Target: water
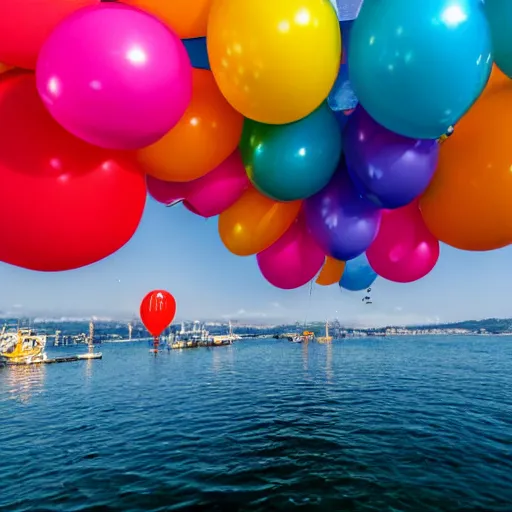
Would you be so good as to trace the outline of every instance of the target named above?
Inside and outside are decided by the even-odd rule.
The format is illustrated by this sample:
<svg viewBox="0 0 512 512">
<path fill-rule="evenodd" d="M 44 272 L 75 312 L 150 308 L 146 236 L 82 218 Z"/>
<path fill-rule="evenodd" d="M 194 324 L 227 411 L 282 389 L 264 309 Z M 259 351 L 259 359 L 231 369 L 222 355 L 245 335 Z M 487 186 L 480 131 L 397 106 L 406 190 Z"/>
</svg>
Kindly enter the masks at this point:
<svg viewBox="0 0 512 512">
<path fill-rule="evenodd" d="M 145 344 L 103 345 L 104 360 L 37 367 L 0 369 L 0 511 L 81 511 L 220 511 L 224 512 L 259 511 L 412 511 L 511 511 L 512 494 L 512 338 L 437 338 L 356 339 L 325 345 L 297 345 L 282 341 L 243 341 L 231 347 L 177 351 L 151 356 Z M 58 349 L 60 354 L 78 349 Z"/>
</svg>

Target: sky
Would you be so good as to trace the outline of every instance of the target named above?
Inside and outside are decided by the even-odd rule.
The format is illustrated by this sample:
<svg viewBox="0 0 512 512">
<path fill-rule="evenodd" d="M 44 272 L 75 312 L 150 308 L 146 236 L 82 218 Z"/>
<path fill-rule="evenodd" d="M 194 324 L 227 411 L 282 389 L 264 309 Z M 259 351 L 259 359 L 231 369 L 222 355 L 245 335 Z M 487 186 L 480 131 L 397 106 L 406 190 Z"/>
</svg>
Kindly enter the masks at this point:
<svg viewBox="0 0 512 512">
<path fill-rule="evenodd" d="M 177 320 L 229 320 L 245 323 L 274 324 L 283 322 L 339 320 L 343 325 L 362 326 L 401 325 L 496 317 L 512 317 L 509 299 L 509 289 L 512 282 L 512 247 L 486 253 L 465 252 L 442 246 L 439 262 L 431 274 L 413 284 L 395 284 L 379 278 L 372 288 L 372 305 L 365 305 L 361 299 L 366 294 L 341 291 L 338 286 L 324 287 L 307 285 L 297 290 L 286 291 L 273 288 L 259 273 L 255 257 L 239 257 L 231 254 L 221 243 L 217 230 L 217 218 L 205 220 L 189 212 L 180 205 L 168 208 L 148 198 L 146 210 L 138 231 L 129 243 L 118 252 L 102 261 L 82 269 L 59 273 L 40 273 L 0 264 L 0 311 L 3 316 L 77 317 L 82 318 L 97 317 L 127 319 L 137 316 L 140 300 L 151 289 L 164 288 L 171 292 L 177 300 Z"/>
</svg>

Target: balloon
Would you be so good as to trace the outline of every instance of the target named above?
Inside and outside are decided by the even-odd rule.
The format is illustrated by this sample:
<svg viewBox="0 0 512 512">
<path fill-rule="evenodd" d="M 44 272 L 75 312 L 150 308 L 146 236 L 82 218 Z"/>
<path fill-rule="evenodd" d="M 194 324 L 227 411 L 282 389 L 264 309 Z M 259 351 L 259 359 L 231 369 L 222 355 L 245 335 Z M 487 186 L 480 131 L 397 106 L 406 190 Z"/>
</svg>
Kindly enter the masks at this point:
<svg viewBox="0 0 512 512">
<path fill-rule="evenodd" d="M 311 281 L 321 268 L 325 259 L 325 255 L 312 239 L 307 231 L 304 221 L 299 217 L 282 237 L 269 247 L 257 255 L 257 260 L 261 273 L 269 283 L 278 288 L 285 289 L 295 289 Z"/>
<path fill-rule="evenodd" d="M 512 78 L 512 42 L 510 37 L 512 30 L 512 3 L 506 0 L 486 0 L 484 4 L 485 11 L 489 25 L 492 41 L 494 61 L 504 74 Z"/>
<path fill-rule="evenodd" d="M 301 207 L 301 201 L 282 203 L 276 202 L 262 195 L 255 189 L 251 187 L 244 192 L 240 199 L 219 216 L 218 228 L 222 242 L 231 253 L 241 256 L 248 256 L 263 251 L 278 240 L 288 229 L 296 218 Z"/>
<path fill-rule="evenodd" d="M 414 202 L 402 208 L 383 212 L 380 230 L 375 240 L 366 253 L 371 267 L 382 277 L 391 281 L 402 283 L 413 282 L 427 275 L 434 267 L 439 257 L 439 241 L 427 230 L 418 207 L 418 201 Z"/>
<path fill-rule="evenodd" d="M 243 160 L 250 180 L 260 192 L 278 201 L 291 201 L 308 197 L 318 192 L 328 184 L 336 168 L 341 156 L 342 147 L 341 132 L 335 116 L 325 102 L 321 107 L 302 120 L 287 125 L 269 125 L 246 119 L 240 144 Z"/>
<path fill-rule="evenodd" d="M 493 63 L 491 74 L 488 81 L 485 89 L 482 94 L 486 94 L 499 88 L 505 86 L 511 86 L 512 82 L 509 77 L 508 77 Z"/>
<path fill-rule="evenodd" d="M 266 124 L 284 124 L 299 120 L 314 111 L 327 97 L 336 78 L 340 62 L 341 50 L 340 30 L 335 11 L 329 3 L 324 0 L 216 0 L 212 5 L 208 21 L 207 42 L 210 65 L 220 89 L 232 106 L 246 117 Z"/>
<path fill-rule="evenodd" d="M 148 191 L 156 201 L 169 205 L 182 201 L 189 210 L 203 217 L 210 217 L 218 215 L 235 203 L 249 186 L 249 182 L 238 149 L 215 169 L 199 179 L 185 183 L 178 183 L 162 181 L 150 176 L 147 177 Z"/>
<path fill-rule="evenodd" d="M 369 265 L 367 256 L 364 253 L 354 259 L 346 262 L 346 267 L 339 283 L 340 287 L 349 291 L 361 291 L 370 287 L 376 279 L 377 275 L 370 265 Z"/>
<path fill-rule="evenodd" d="M 182 38 L 196 38 L 206 36 L 207 20 L 211 5 L 213 0 L 122 0 L 123 3 L 129 5 L 139 8 L 157 17 L 164 23 L 171 28 Z"/>
<path fill-rule="evenodd" d="M 210 66 L 209 64 L 205 37 L 200 37 L 202 38 L 186 39 L 182 41 L 187 51 L 190 60 L 193 67 L 200 69 L 210 70 Z"/>
<path fill-rule="evenodd" d="M 156 142 L 178 122 L 190 102 L 192 86 L 192 69 L 185 48 L 177 36 L 149 14 L 120 4 L 105 3 L 97 6 L 83 9 L 66 18 L 52 33 L 41 50 L 37 65 L 37 84 L 40 95 L 51 114 L 66 130 L 80 138 L 97 146 L 115 149 L 137 149 Z"/>
<path fill-rule="evenodd" d="M 147 173 L 160 180 L 184 182 L 199 178 L 218 166 L 237 148 L 242 133 L 243 117 L 230 106 L 220 92 L 210 71 L 194 69 L 193 74 L 193 86 L 192 99 L 184 115 L 173 129 L 156 143 L 139 151 L 138 159 Z"/>
<path fill-rule="evenodd" d="M 33 270 L 44 271 L 63 271 L 89 265 L 110 255 L 120 248 L 131 238 L 138 226 L 145 205 L 146 191 L 144 176 L 125 153 L 104 150 L 90 145 L 70 135 L 51 118 L 38 96 L 33 74 L 14 71 L 0 77 L 0 189 L 3 193 L 0 203 L 0 230 L 2 237 L 0 248 L 0 261 Z"/>
<path fill-rule="evenodd" d="M 439 152 L 439 144 L 434 140 L 420 140 L 404 137 L 388 130 L 377 123 L 359 106 L 348 121 L 344 133 L 346 143 L 345 156 L 349 174 L 356 187 L 361 194 L 381 208 L 397 208 L 408 204 L 426 189 L 436 169 Z"/>
<path fill-rule="evenodd" d="M 319 275 L 316 280 L 316 284 L 323 286 L 329 286 L 333 284 L 338 283 L 342 277 L 345 267 L 345 262 L 337 260 L 331 257 L 327 257 Z"/>
<path fill-rule="evenodd" d="M 173 296 L 168 292 L 164 290 L 153 290 L 146 295 L 142 301 L 140 307 L 140 316 L 143 323 L 152 336 L 156 337 L 160 336 L 165 329 L 170 325 L 174 318 L 176 313 L 176 302 Z"/>
<path fill-rule="evenodd" d="M 12 69 L 12 66 L 10 66 L 0 63 L 0 74 L 1 74 L 8 71 Z"/>
<path fill-rule="evenodd" d="M 358 103 L 357 97 L 355 95 L 349 80 L 348 72 L 347 57 L 349 45 L 350 32 L 354 21 L 346 21 L 344 22 L 340 22 L 340 29 L 342 34 L 343 48 L 343 52 L 342 59 L 337 77 L 328 97 L 328 103 L 330 108 L 336 112 L 354 109 Z"/>
<path fill-rule="evenodd" d="M 493 250 L 512 244 L 512 154 L 510 142 L 512 138 L 512 87 L 499 87 L 484 94 L 457 125 L 453 135 L 441 146 L 439 164 L 433 179 L 420 201 L 420 208 L 427 227 L 437 239 L 459 249 L 477 251 Z"/>
<path fill-rule="evenodd" d="M 352 86 L 361 104 L 375 121 L 392 131 L 408 137 L 426 139 L 437 139 L 459 120 L 481 93 L 489 76 L 492 62 L 489 30 L 481 2 L 473 0 L 430 0 L 423 2 L 407 0 L 365 1 L 352 28 L 349 53 L 349 73 Z"/>
<path fill-rule="evenodd" d="M 305 201 L 305 208 L 306 220 L 311 234 L 326 254 L 336 259 L 344 261 L 352 259 L 363 253 L 376 237 L 379 228 L 381 212 L 374 205 L 359 195 L 350 180 L 343 161 L 339 169 L 327 187 L 317 194 Z"/>
<path fill-rule="evenodd" d="M 43 44 L 55 27 L 63 20 L 74 12 L 86 6 L 99 5 L 102 0 L 0 0 L 0 60 L 13 66 L 30 69 L 35 69 L 38 55 Z"/>
</svg>

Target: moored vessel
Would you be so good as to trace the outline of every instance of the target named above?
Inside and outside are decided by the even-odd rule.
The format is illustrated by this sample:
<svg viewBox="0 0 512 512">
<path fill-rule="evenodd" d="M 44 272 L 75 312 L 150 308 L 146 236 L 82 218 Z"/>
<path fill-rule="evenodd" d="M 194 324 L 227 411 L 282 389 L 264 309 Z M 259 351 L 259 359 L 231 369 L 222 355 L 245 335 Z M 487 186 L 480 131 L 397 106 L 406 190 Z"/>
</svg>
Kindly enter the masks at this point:
<svg viewBox="0 0 512 512">
<path fill-rule="evenodd" d="M 3 331 L 0 337 L 0 362 L 9 365 L 24 365 L 44 362 L 47 358 L 44 351 L 46 346 L 46 336 L 38 336 L 29 329 L 18 329 L 17 332 L 11 333 Z"/>
</svg>

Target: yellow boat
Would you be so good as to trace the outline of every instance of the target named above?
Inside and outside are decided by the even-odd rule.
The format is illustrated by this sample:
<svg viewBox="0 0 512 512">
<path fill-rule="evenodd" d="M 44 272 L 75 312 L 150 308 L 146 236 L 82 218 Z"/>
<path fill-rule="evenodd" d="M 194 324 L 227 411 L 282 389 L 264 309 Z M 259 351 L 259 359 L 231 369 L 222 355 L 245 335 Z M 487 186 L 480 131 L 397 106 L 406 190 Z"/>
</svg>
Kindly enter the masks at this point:
<svg viewBox="0 0 512 512">
<path fill-rule="evenodd" d="M 10 365 L 18 365 L 31 364 L 41 362 L 46 358 L 44 351 L 46 344 L 46 337 L 34 335 L 31 330 L 18 330 L 17 333 L 11 333 L 3 334 L 2 338 L 2 348 L 0 352 L 0 361 Z"/>
</svg>

